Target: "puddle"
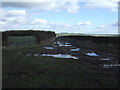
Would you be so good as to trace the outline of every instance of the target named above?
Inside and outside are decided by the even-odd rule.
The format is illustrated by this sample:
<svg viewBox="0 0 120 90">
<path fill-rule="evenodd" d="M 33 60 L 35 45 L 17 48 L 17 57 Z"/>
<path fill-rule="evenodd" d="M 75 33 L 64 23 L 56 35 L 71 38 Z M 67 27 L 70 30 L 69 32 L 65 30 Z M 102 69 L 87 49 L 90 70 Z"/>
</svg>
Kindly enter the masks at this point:
<svg viewBox="0 0 120 90">
<path fill-rule="evenodd" d="M 81 48 L 78 48 L 74 49 L 70 49 L 70 51 L 79 51 L 80 49 Z"/>
<path fill-rule="evenodd" d="M 91 56 L 99 56 L 97 54 L 93 53 L 86 53 L 86 55 Z"/>
<path fill-rule="evenodd" d="M 39 56 L 39 54 L 34 54 L 34 56 Z"/>
<path fill-rule="evenodd" d="M 78 59 L 77 57 L 71 55 L 65 54 L 43 54 L 39 56 L 50 56 L 58 58 L 67 58 Z"/>
<path fill-rule="evenodd" d="M 63 46 L 72 46 L 70 45 L 64 44 L 66 45 Z"/>
<path fill-rule="evenodd" d="M 67 47 L 72 46 L 68 43 L 62 43 L 58 41 L 56 42 L 54 42 L 55 47 L 60 46 L 58 47 L 69 46 Z"/>
<path fill-rule="evenodd" d="M 105 61 L 109 61 L 111 59 L 109 58 L 101 58 L 101 60 Z"/>
<path fill-rule="evenodd" d="M 59 47 L 56 45 L 52 46 L 55 47 Z"/>
<path fill-rule="evenodd" d="M 31 56 L 31 54 L 27 54 L 27 56 Z"/>
<path fill-rule="evenodd" d="M 43 47 L 46 49 L 55 49 L 52 47 Z"/>
<path fill-rule="evenodd" d="M 54 42 L 54 45 L 59 45 L 60 43 L 61 42 L 58 41 Z"/>
<path fill-rule="evenodd" d="M 64 43 L 67 45 L 69 45 L 69 43 Z"/>
<path fill-rule="evenodd" d="M 120 64 L 105 64 L 104 63 L 103 68 L 109 68 L 116 67 L 120 67 Z"/>
<path fill-rule="evenodd" d="M 59 47 L 68 46 L 72 46 L 68 44 L 63 44 L 62 43 L 58 44 Z"/>
<path fill-rule="evenodd" d="M 120 64 L 114 64 L 114 66 L 116 66 L 120 67 Z"/>
</svg>

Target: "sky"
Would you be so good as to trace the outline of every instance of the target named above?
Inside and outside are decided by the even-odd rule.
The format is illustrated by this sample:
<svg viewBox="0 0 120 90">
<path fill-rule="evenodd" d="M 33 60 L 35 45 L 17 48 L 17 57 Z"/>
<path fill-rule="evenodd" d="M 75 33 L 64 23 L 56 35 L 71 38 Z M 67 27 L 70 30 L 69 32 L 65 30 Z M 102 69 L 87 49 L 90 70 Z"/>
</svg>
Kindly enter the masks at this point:
<svg viewBox="0 0 120 90">
<path fill-rule="evenodd" d="M 35 1 L 21 0 L 17 0 L 20 2 L 16 2 L 15 0 L 5 0 L 0 3 L 1 6 L 0 9 L 1 16 L 0 14 L 0 27 L 2 27 L 1 30 L 37 30 L 54 31 L 57 33 L 77 33 L 96 34 L 118 34 L 118 26 L 120 26 L 120 24 L 118 21 L 118 1 L 120 0 L 83 0 L 50 0 L 44 1 L 46 0 L 40 0 L 39 2 L 34 0 Z"/>
</svg>

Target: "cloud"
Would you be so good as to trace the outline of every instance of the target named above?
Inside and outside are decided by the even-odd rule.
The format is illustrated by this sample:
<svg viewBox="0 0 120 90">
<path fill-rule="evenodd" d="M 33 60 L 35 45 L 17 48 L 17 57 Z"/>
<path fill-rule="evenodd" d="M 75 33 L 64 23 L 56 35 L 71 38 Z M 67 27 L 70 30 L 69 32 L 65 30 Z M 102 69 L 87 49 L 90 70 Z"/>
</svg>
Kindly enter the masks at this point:
<svg viewBox="0 0 120 90">
<path fill-rule="evenodd" d="M 110 27 L 109 25 L 101 25 L 96 28 L 100 29 L 106 29 Z"/>
<path fill-rule="evenodd" d="M 11 20 L 11 21 L 15 19 L 17 17 L 22 17 L 26 16 L 26 11 L 24 10 L 10 10 L 0 9 L 0 13 L 2 13 L 2 16 L 1 14 L 0 19 L 6 21 L 7 20 Z"/>
<path fill-rule="evenodd" d="M 0 11 L 2 14 L 2 16 L 0 18 L 1 21 L 5 21 L 7 23 L 11 24 L 12 23 L 17 24 L 15 23 L 24 24 L 28 21 L 29 23 L 29 18 L 27 12 L 24 10 L 14 10 L 16 9 L 9 10 L 1 9 Z"/>
<path fill-rule="evenodd" d="M 32 29 L 36 30 L 34 29 L 41 30 L 52 30 L 58 32 L 66 32 L 64 31 L 69 32 L 74 32 L 74 30 L 77 30 L 78 33 L 80 31 L 77 29 L 81 28 L 79 27 L 86 28 L 82 26 L 89 25 L 92 23 L 88 21 L 86 22 L 80 22 L 76 24 L 71 25 L 67 23 L 51 22 L 47 20 L 41 18 L 37 18 L 29 17 L 30 15 L 29 13 L 25 11 L 25 14 L 20 14 L 18 17 L 17 14 L 21 12 L 17 12 L 17 11 L 21 11 L 20 10 L 14 11 L 16 10 L 11 10 L 16 12 L 18 13 L 14 13 L 16 14 L 9 13 L 9 10 L 2 10 L 5 12 L 4 17 L 3 19 L 2 17 L 2 21 L 5 21 L 6 26 L 5 24 L 3 27 L 4 30 L 9 30 L 9 29 L 13 30 L 22 29 L 20 30 L 27 29 Z"/>
<path fill-rule="evenodd" d="M 14 9 L 10 10 L 0 9 L 0 11 L 2 14 L 2 16 L 12 17 L 13 15 L 13 17 L 16 16 L 25 16 L 26 15 L 26 11 L 24 10 L 19 9 L 19 10 Z"/>
<path fill-rule="evenodd" d="M 70 25 L 66 23 L 62 23 L 50 22 L 49 24 L 53 27 L 69 27 Z"/>
<path fill-rule="evenodd" d="M 0 21 L 0 31 L 4 31 L 3 28 L 4 26 L 5 28 L 6 23 L 2 21 Z"/>
<path fill-rule="evenodd" d="M 5 25 L 5 22 L 1 21 L 0 22 L 0 26 Z"/>
<path fill-rule="evenodd" d="M 86 22 L 79 22 L 75 25 L 79 26 L 90 25 L 92 23 L 88 21 Z"/>
<path fill-rule="evenodd" d="M 75 13 L 79 12 L 80 6 L 78 3 L 80 1 L 76 0 L 74 1 L 76 2 L 70 1 L 72 2 L 67 2 L 65 0 L 63 1 L 46 2 L 3 2 L 2 5 L 3 8 L 9 7 L 18 8 L 30 9 L 35 10 L 37 9 L 40 10 L 53 11 L 58 12 L 64 10 L 65 10 L 69 13 Z"/>
<path fill-rule="evenodd" d="M 46 2 L 43 1 L 39 2 L 34 1 L 32 2 L 27 1 L 29 2 L 3 2 L 2 5 L 3 9 L 4 8 L 8 7 L 17 8 L 32 9 L 33 10 L 39 9 L 40 10 L 52 11 L 59 12 L 64 10 L 68 12 L 69 13 L 78 13 L 80 10 L 80 6 L 79 2 L 82 0 L 61 0 L 63 1 L 59 0 L 53 0 L 52 2 L 52 0 L 49 2 L 50 1 Z M 87 0 L 83 1 L 86 2 L 85 6 L 83 7 L 88 8 L 105 8 L 115 12 L 118 11 L 118 1 L 120 0 Z"/>
<path fill-rule="evenodd" d="M 24 10 L 18 10 L 20 9 L 14 10 L 16 9 L 11 10 L 6 10 L 4 9 L 0 10 L 0 12 L 4 13 L 3 14 L 1 18 L 0 16 L 0 20 L 6 22 L 6 24 L 7 24 L 11 25 L 11 29 L 13 24 L 15 25 L 19 24 L 17 25 L 26 25 L 24 24 L 29 25 L 37 25 L 35 26 L 39 25 L 39 27 L 46 27 L 44 28 L 49 27 L 65 27 L 70 26 L 68 24 L 64 23 L 62 23 L 50 22 L 44 19 L 40 18 L 36 18 L 30 17 L 30 14 Z"/>
<path fill-rule="evenodd" d="M 96 2 L 95 1 L 95 0 L 92 1 L 94 2 L 87 2 L 85 6 L 85 8 L 104 8 L 108 9 L 112 11 L 118 11 L 118 1 L 120 0 L 107 0 Z"/>
<path fill-rule="evenodd" d="M 3 2 L 2 5 L 3 8 L 8 7 L 18 8 L 22 8 L 33 9 L 33 8 L 36 9 L 38 8 L 43 9 L 44 7 L 44 9 L 48 8 L 50 6 L 47 6 L 51 4 L 50 3 L 44 2 L 39 2 L 41 3 L 37 2 Z M 45 7 L 46 7 L 47 8 L 45 8 Z"/>
<path fill-rule="evenodd" d="M 52 29 L 56 30 L 57 28 L 57 30 L 62 29 L 69 26 L 68 24 L 64 23 L 62 23 L 50 22 L 44 19 L 40 18 L 36 18 L 30 17 L 30 14 L 24 10 L 18 10 L 20 9 L 16 10 L 12 9 L 14 10 L 6 10 L 2 9 L 0 12 L 3 12 L 3 16 L 1 17 L 0 18 L 1 20 L 0 25 L 2 25 L 4 30 L 7 29 L 7 30 L 10 29 L 14 29 L 12 30 L 17 29 L 22 29 L 20 30 L 25 29 L 46 29 L 44 30 L 48 29 L 48 30 Z M 7 25 L 4 25 L 5 24 Z"/>
<path fill-rule="evenodd" d="M 112 26 L 120 26 L 120 22 L 113 22 L 114 23 L 110 25 Z"/>
<path fill-rule="evenodd" d="M 101 25 L 96 28 L 99 29 L 105 29 L 114 28 L 118 28 L 116 27 L 120 26 L 120 22 L 114 22 L 111 24 L 105 25 Z"/>
<path fill-rule="evenodd" d="M 26 11 L 24 10 L 8 10 L 5 12 L 3 13 L 7 15 L 5 16 L 21 16 L 26 15 Z"/>
<path fill-rule="evenodd" d="M 70 3 L 67 7 L 67 11 L 70 13 L 75 13 L 79 12 L 80 6 L 78 3 L 79 2 L 70 2 Z M 76 1 L 77 0 L 75 0 L 75 1 Z"/>
<path fill-rule="evenodd" d="M 47 24 L 49 22 L 47 20 L 41 19 L 36 19 L 31 23 L 34 24 Z"/>
<path fill-rule="evenodd" d="M 114 22 L 110 24 L 105 24 L 101 25 L 96 28 L 93 29 L 95 29 L 95 33 L 108 34 L 118 34 L 118 22 Z"/>
</svg>

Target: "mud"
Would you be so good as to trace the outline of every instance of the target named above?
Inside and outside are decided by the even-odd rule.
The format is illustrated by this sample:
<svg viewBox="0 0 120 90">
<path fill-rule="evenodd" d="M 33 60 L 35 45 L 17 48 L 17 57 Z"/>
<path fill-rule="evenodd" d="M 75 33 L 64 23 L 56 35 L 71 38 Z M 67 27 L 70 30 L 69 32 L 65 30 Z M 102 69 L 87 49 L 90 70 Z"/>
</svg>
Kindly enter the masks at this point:
<svg viewBox="0 0 120 90">
<path fill-rule="evenodd" d="M 31 53 L 27 54 L 27 56 L 46 56 L 58 58 L 74 59 L 78 61 L 79 61 L 85 65 L 86 65 L 93 68 L 93 67 L 96 68 L 96 67 L 106 69 L 114 68 L 118 68 L 120 67 L 120 63 L 118 61 L 118 57 L 117 59 L 116 55 L 110 53 L 106 53 L 105 55 L 98 53 L 96 53 L 98 52 L 91 49 L 80 48 L 76 46 L 74 46 L 69 42 L 62 40 L 59 39 L 59 40 L 54 41 L 52 46 L 48 47 L 44 47 L 42 48 L 46 50 L 44 50 L 39 53 L 37 53 L 37 52 L 33 54 Z"/>
</svg>

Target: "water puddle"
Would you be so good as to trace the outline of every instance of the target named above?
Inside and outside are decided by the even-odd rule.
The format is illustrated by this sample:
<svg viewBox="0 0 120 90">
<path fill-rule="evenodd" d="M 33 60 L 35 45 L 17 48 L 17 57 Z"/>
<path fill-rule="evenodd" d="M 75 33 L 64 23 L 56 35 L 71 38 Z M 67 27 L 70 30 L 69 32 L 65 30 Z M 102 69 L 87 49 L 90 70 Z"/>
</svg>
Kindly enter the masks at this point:
<svg viewBox="0 0 120 90">
<path fill-rule="evenodd" d="M 93 52 L 91 53 L 86 53 L 86 55 L 91 56 L 99 56 Z"/>
<path fill-rule="evenodd" d="M 58 46 L 60 47 L 67 46 L 72 46 L 70 45 L 59 44 Z"/>
<path fill-rule="evenodd" d="M 31 56 L 31 54 L 27 54 L 27 56 Z"/>
<path fill-rule="evenodd" d="M 102 61 L 109 61 L 111 59 L 109 58 L 101 58 Z"/>
<path fill-rule="evenodd" d="M 51 56 L 57 58 L 67 58 L 78 59 L 77 57 L 71 55 L 65 54 L 43 54 L 39 56 Z"/>
<path fill-rule="evenodd" d="M 116 67 L 120 67 L 120 64 L 105 64 L 101 67 L 105 68 L 109 68 Z"/>
<path fill-rule="evenodd" d="M 80 59 L 78 57 L 66 54 L 34 54 L 33 56 L 50 56 L 57 58 L 67 58 L 76 59 Z M 25 56 L 31 56 L 33 55 L 32 54 L 28 54 Z"/>
<path fill-rule="evenodd" d="M 72 45 L 66 44 L 61 43 L 57 45 L 60 47 L 61 47 L 65 46 L 68 47 Z"/>
<path fill-rule="evenodd" d="M 67 45 L 69 45 L 69 43 L 64 43 Z"/>
<path fill-rule="evenodd" d="M 67 47 L 72 46 L 68 43 L 62 43 L 58 41 L 56 42 L 54 42 L 55 47 L 59 46 L 60 47 L 66 46 Z"/>
<path fill-rule="evenodd" d="M 64 46 L 70 47 L 72 45 L 69 45 L 65 44 Z"/>
<path fill-rule="evenodd" d="M 81 48 L 77 48 L 73 49 L 70 49 L 70 51 L 79 51 L 80 49 Z"/>
<path fill-rule="evenodd" d="M 55 49 L 52 47 L 43 47 L 46 49 Z"/>
<path fill-rule="evenodd" d="M 34 54 L 34 56 L 39 56 L 39 54 Z"/>
</svg>

